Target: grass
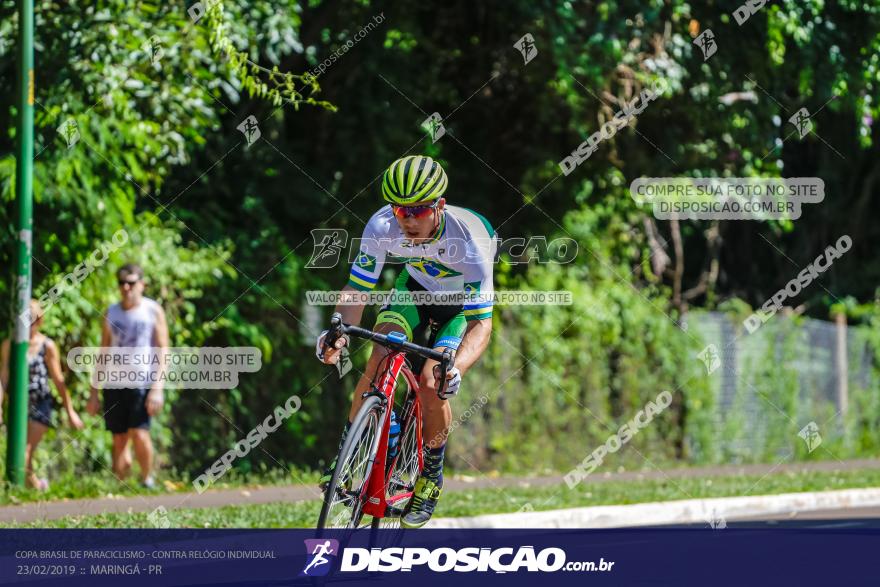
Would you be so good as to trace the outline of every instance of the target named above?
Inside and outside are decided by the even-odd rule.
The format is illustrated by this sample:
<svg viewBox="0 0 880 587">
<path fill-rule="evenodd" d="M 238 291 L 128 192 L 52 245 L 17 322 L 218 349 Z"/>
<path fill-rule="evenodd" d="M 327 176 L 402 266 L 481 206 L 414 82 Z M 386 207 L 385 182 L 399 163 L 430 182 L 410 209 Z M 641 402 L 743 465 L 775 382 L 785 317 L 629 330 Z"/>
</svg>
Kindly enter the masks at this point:
<svg viewBox="0 0 880 587">
<path fill-rule="evenodd" d="M 44 492 L 10 485 L 5 481 L 5 459 L 0 459 L 0 506 L 34 502 L 103 497 L 147 495 L 153 493 L 140 487 L 137 476 L 139 468 L 135 462 L 132 472 L 126 482 L 120 482 L 112 475 L 108 462 L 93 455 L 103 455 L 109 459 L 109 446 L 94 446 L 91 459 L 84 457 L 91 440 L 72 435 L 67 430 L 51 429 L 39 447 L 36 457 L 36 468 L 38 477 L 49 477 L 49 490 Z M 316 484 L 321 473 L 294 466 L 270 468 L 262 463 L 246 474 L 234 467 L 212 486 L 216 489 L 298 484 Z M 194 490 L 187 475 L 171 469 L 162 468 L 155 475 L 157 483 L 164 492 L 189 492 Z M 0 456 L 6 454 L 6 426 L 0 426 Z M 101 429 L 102 441 L 109 441 L 109 435 L 104 435 Z M 71 466 L 72 461 L 78 462 L 80 466 Z M 84 466 L 91 467 L 89 471 L 84 471 Z"/>
<path fill-rule="evenodd" d="M 140 487 L 136 464 L 133 473 L 125 482 L 120 482 L 108 471 L 86 475 L 68 473 L 49 478 L 50 488 L 43 492 L 28 488 L 11 486 L 5 482 L 0 483 L 0 505 L 12 505 L 31 502 L 121 496 L 154 495 L 156 491 L 151 491 Z M 297 484 L 317 484 L 320 475 L 317 471 L 288 470 L 272 469 L 262 472 L 245 476 L 232 469 L 217 482 L 212 485 L 212 489 L 237 488 Z M 190 492 L 194 490 L 189 481 L 176 479 L 174 474 L 162 472 L 156 476 L 157 483 L 165 493 Z"/>
<path fill-rule="evenodd" d="M 519 487 L 448 492 L 442 497 L 437 514 L 444 517 L 471 516 L 490 513 L 515 512 L 527 507 L 536 511 L 575 507 L 745 495 L 763 495 L 793 492 L 818 491 L 880 486 L 880 468 L 832 472 L 788 472 L 762 476 L 723 476 L 666 480 L 616 481 L 593 483 L 585 482 L 572 491 L 565 485 L 538 487 Z M 217 508 L 190 508 L 172 509 L 167 512 L 170 527 L 181 528 L 269 528 L 314 527 L 321 506 L 318 501 L 303 502 L 232 506 Z M 155 526 L 147 513 L 78 516 L 20 525 L 14 527 L 89 528 L 151 528 Z"/>
</svg>

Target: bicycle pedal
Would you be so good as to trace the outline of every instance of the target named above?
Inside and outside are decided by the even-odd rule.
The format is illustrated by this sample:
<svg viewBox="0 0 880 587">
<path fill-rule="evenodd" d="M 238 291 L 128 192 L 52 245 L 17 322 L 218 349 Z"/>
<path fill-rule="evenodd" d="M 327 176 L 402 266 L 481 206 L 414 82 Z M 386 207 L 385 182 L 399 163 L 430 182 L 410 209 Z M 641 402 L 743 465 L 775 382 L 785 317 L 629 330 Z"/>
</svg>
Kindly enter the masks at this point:
<svg viewBox="0 0 880 587">
<path fill-rule="evenodd" d="M 393 487 L 401 489 L 405 489 L 411 491 L 414 489 L 414 484 L 405 482 L 404 480 L 392 477 L 389 483 L 389 487 Z"/>
<path fill-rule="evenodd" d="M 402 517 L 404 513 L 403 509 L 388 505 L 386 508 L 385 515 L 384 517 L 389 518 L 398 518 Z"/>
<path fill-rule="evenodd" d="M 357 496 L 351 492 L 344 490 L 340 488 L 337 488 L 336 493 L 339 500 L 347 505 L 355 502 Z"/>
</svg>

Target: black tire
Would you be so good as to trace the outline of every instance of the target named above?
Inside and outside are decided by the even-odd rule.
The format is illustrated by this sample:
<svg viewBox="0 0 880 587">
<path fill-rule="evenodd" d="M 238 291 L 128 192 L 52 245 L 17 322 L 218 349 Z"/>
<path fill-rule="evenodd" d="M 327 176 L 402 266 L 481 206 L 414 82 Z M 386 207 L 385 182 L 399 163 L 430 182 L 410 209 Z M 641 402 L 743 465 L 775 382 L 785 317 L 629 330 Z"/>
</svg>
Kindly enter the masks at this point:
<svg viewBox="0 0 880 587">
<path fill-rule="evenodd" d="M 369 395 L 365 400 L 353 421 L 345 441 L 337 457 L 335 471 L 325 491 L 324 500 L 318 522 L 318 529 L 333 528 L 355 528 L 359 526 L 363 515 L 363 503 L 351 496 L 359 495 L 361 489 L 369 480 L 378 447 L 378 438 L 381 431 L 384 410 L 378 397 Z M 340 484 L 340 479 L 344 477 L 344 473 L 348 473 L 351 486 L 348 490 Z M 347 510 L 351 515 L 344 515 Z"/>
</svg>

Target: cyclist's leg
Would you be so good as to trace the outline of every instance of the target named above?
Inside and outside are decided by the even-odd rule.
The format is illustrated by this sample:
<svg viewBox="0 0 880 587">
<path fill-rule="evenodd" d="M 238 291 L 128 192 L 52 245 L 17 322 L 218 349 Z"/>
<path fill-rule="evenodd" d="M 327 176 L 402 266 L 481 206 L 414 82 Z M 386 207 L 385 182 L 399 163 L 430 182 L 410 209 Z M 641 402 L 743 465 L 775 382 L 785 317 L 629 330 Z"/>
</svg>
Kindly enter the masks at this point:
<svg viewBox="0 0 880 587">
<path fill-rule="evenodd" d="M 414 489 L 413 496 L 401 521 L 402 526 L 408 528 L 419 528 L 425 525 L 430 519 L 438 502 L 443 484 L 443 467 L 446 443 L 452 416 L 451 408 L 448 401 L 440 400 L 436 393 L 435 380 L 432 368 L 438 363 L 432 360 L 427 360 L 420 374 L 420 401 L 422 408 L 425 445 L 424 466 Z M 433 344 L 433 348 L 442 352 L 444 349 L 457 350 L 466 329 L 466 320 L 463 313 L 458 313 L 441 327 Z"/>
<path fill-rule="evenodd" d="M 420 375 L 420 401 L 423 412 L 423 437 L 425 441 L 425 446 L 430 449 L 439 448 L 445 445 L 452 416 L 450 402 L 442 400 L 436 395 L 436 383 L 434 375 L 434 366 L 438 364 L 435 360 L 426 360 Z M 432 345 L 434 349 L 441 352 L 447 349 L 455 352 L 460 344 L 466 329 L 466 319 L 463 313 L 458 313 L 441 326 Z"/>
</svg>

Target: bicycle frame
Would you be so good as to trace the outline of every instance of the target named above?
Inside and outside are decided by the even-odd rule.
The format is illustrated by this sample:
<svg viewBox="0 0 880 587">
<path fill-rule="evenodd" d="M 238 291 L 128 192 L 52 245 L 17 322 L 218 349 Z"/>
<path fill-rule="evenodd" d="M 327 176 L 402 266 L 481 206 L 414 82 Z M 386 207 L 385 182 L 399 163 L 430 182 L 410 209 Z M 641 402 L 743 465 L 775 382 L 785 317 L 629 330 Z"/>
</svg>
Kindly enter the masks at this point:
<svg viewBox="0 0 880 587">
<path fill-rule="evenodd" d="M 369 466 L 369 477 L 358 496 L 358 501 L 361 506 L 360 516 L 366 514 L 378 519 L 402 515 L 402 510 L 394 505 L 411 497 L 412 491 L 386 497 L 386 489 L 390 486 L 394 466 L 402 454 L 402 445 L 389 468 L 387 461 L 388 440 L 397 380 L 402 373 L 409 387 L 409 392 L 404 402 L 404 410 L 401 416 L 401 445 L 411 419 L 415 420 L 415 436 L 418 471 L 424 466 L 421 412 L 418 379 L 405 364 L 407 352 L 413 352 L 423 357 L 436 360 L 440 365 L 440 383 L 437 394 L 443 399 L 442 390 L 447 371 L 454 363 L 453 354 L 448 350 L 441 352 L 406 342 L 399 332 L 386 335 L 343 324 L 339 313 L 334 313 L 331 319 L 331 333 L 338 337 L 345 333 L 378 342 L 392 350 L 385 358 L 386 364 L 378 383 L 374 380 L 369 391 L 362 397 L 377 396 L 385 412 L 381 430 L 371 449 L 374 459 Z"/>
<path fill-rule="evenodd" d="M 393 410 L 397 378 L 402 372 L 410 388 L 409 394 L 404 403 L 404 411 L 401 422 L 401 440 L 411 417 L 416 419 L 416 445 L 419 471 L 423 465 L 421 426 L 421 410 L 418 395 L 418 382 L 410 369 L 405 367 L 405 352 L 396 352 L 387 358 L 388 364 L 378 385 L 369 394 L 378 394 L 382 396 L 385 413 L 381 432 L 378 436 L 378 445 L 375 459 L 371 467 L 368 481 L 359 499 L 363 504 L 362 513 L 378 518 L 388 517 L 389 510 L 398 502 L 408 499 L 413 493 L 406 492 L 386 498 L 386 489 L 390 482 L 394 464 L 401 456 L 400 448 L 390 467 L 387 467 L 387 454 L 392 408 Z"/>
</svg>

